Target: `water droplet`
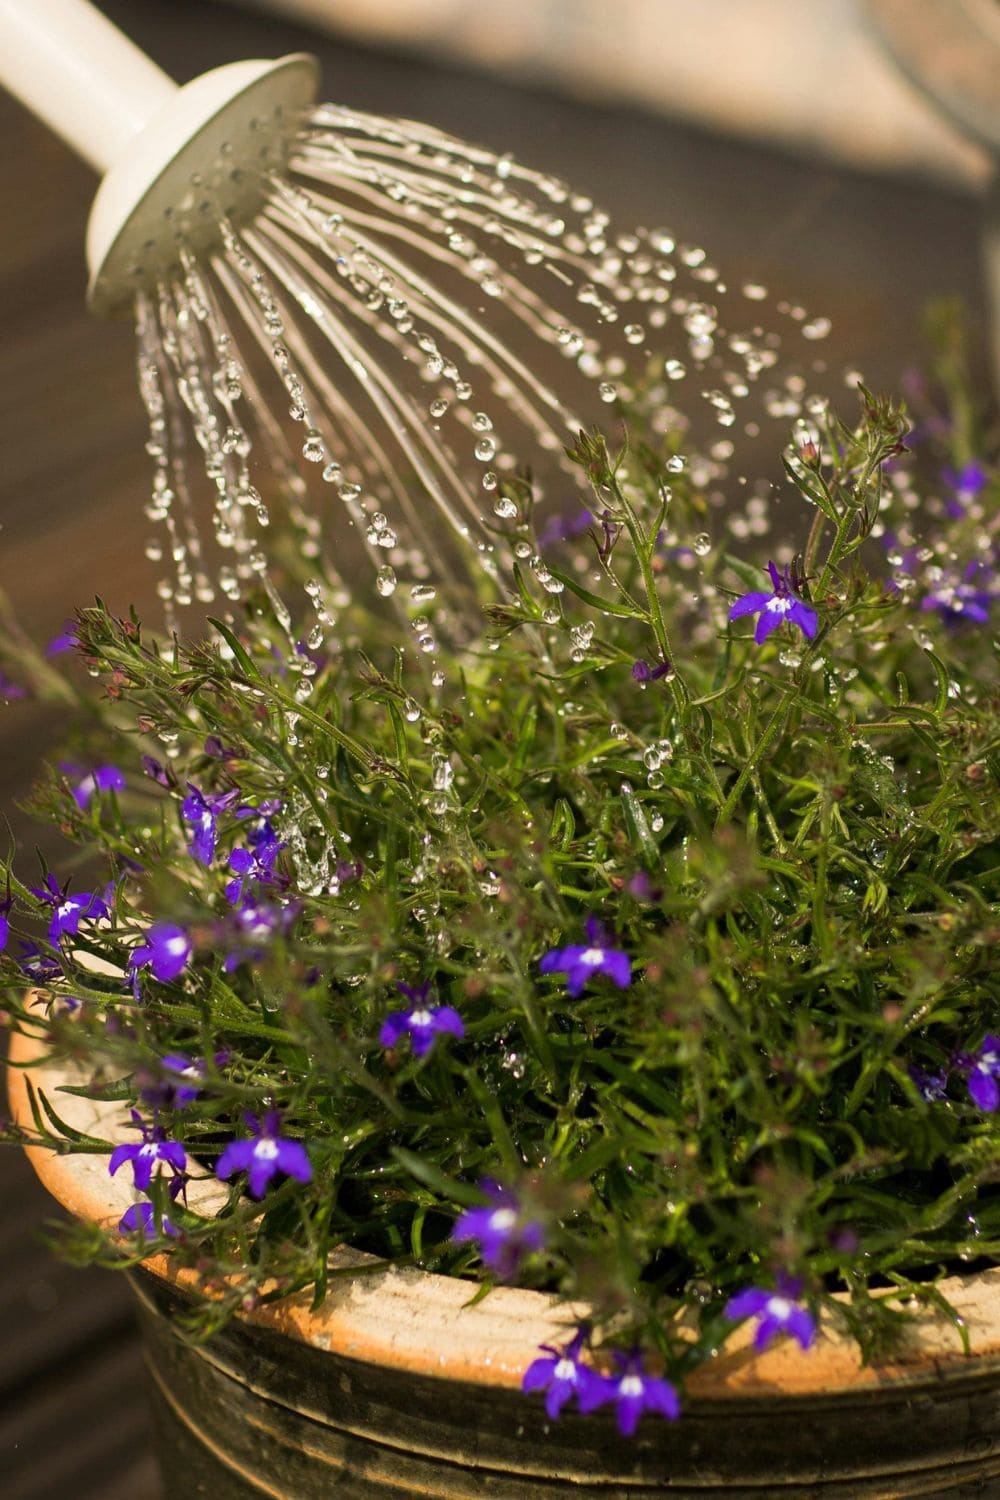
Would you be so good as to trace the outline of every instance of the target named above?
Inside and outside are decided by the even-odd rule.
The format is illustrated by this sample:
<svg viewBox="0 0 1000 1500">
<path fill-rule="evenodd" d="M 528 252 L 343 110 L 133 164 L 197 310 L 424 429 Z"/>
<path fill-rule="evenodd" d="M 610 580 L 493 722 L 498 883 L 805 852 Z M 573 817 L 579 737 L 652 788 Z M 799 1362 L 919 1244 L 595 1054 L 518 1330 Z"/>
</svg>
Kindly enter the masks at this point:
<svg viewBox="0 0 1000 1500">
<path fill-rule="evenodd" d="M 314 428 L 308 430 L 302 449 L 303 457 L 310 462 L 322 462 L 325 456 L 324 447 L 320 433 Z"/>
<path fill-rule="evenodd" d="M 700 557 L 707 556 L 711 549 L 711 537 L 706 533 L 699 533 L 694 539 L 692 543 L 693 551 Z"/>
<path fill-rule="evenodd" d="M 623 334 L 627 342 L 633 345 L 639 345 L 645 340 L 645 328 L 641 324 L 633 323 L 624 325 Z"/>
<path fill-rule="evenodd" d="M 802 334 L 804 338 L 816 341 L 826 338 L 830 332 L 832 325 L 830 319 L 826 317 L 817 317 L 802 326 Z"/>
<path fill-rule="evenodd" d="M 518 515 L 518 509 L 516 504 L 510 497 L 502 496 L 496 500 L 493 508 L 494 514 L 502 519 L 515 519 Z"/>
<path fill-rule="evenodd" d="M 437 754 L 432 757 L 432 783 L 435 790 L 444 791 L 451 787 L 454 777 L 454 769 L 447 756 Z"/>
<path fill-rule="evenodd" d="M 598 393 L 602 401 L 609 404 L 615 401 L 618 397 L 618 390 L 615 384 L 611 382 L 602 382 L 598 388 Z"/>
<path fill-rule="evenodd" d="M 497 446 L 495 437 L 487 435 L 479 439 L 475 446 L 474 452 L 476 459 L 482 462 L 490 462 L 496 454 Z"/>
<path fill-rule="evenodd" d="M 384 597 L 392 596 L 397 586 L 397 576 L 392 566 L 384 565 L 378 569 L 376 577 L 376 586 L 378 593 Z"/>
</svg>

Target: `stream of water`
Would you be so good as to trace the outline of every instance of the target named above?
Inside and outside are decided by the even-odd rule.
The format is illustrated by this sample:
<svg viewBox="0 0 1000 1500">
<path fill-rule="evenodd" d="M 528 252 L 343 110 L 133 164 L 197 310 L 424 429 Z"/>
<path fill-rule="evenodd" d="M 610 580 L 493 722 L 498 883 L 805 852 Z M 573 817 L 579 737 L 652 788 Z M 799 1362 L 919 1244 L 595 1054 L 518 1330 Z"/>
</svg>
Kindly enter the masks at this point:
<svg viewBox="0 0 1000 1500">
<path fill-rule="evenodd" d="M 666 228 L 617 233 L 606 212 L 559 180 L 423 125 L 322 105 L 303 123 L 283 175 L 266 179 L 264 208 L 250 225 L 219 223 L 219 252 L 199 262 L 181 246 L 181 269 L 171 283 L 137 299 L 139 384 L 149 417 L 154 478 L 147 516 L 160 525 L 147 554 L 170 563 L 158 587 L 171 625 L 188 605 L 238 599 L 256 579 L 288 631 L 291 617 L 271 578 L 267 528 L 274 505 L 287 508 L 307 553 L 323 560 L 324 582 L 308 584 L 320 636 L 359 587 L 422 607 L 442 581 L 505 571 L 522 552 L 520 492 L 508 481 L 530 465 L 534 501 L 556 512 L 587 501 L 562 449 L 582 425 L 601 419 L 614 431 L 614 405 L 637 370 L 659 382 L 658 428 L 683 436 L 683 450 L 670 461 L 707 487 L 736 482 L 754 494 L 737 441 L 751 444 L 768 418 L 777 418 L 770 453 L 783 446 L 793 420 L 807 421 L 812 402 L 802 375 L 829 325 L 781 303 L 771 317 L 794 335 L 796 358 L 786 360 L 781 333 L 760 324 L 764 287 L 729 288 L 701 248 L 677 243 Z M 544 561 L 529 561 L 545 582 Z"/>
</svg>

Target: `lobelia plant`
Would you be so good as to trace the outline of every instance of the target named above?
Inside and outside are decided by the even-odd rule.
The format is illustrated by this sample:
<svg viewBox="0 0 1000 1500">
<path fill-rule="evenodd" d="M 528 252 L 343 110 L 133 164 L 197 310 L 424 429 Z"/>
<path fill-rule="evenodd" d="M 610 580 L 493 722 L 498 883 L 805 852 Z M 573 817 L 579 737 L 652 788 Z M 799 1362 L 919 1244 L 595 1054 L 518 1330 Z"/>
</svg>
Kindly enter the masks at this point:
<svg viewBox="0 0 1000 1500">
<path fill-rule="evenodd" d="M 550 1414 L 614 1404 L 621 1433 L 682 1414 L 685 1377 L 751 1318 L 756 1349 L 789 1337 L 805 1357 L 826 1324 L 849 1330 L 867 1360 L 889 1351 L 919 1305 L 951 1313 L 939 1281 L 958 1265 L 1000 1262 L 1000 979 L 1000 696 L 992 622 L 1000 593 L 1000 485 L 956 390 L 956 420 L 944 422 L 913 387 L 914 416 L 865 390 L 852 428 L 825 409 L 800 422 L 783 460 L 795 494 L 782 503 L 785 537 L 754 558 L 744 540 L 767 530 L 760 495 L 705 534 L 706 489 L 649 421 L 656 385 L 622 410 L 628 441 L 614 452 L 600 431 L 581 432 L 571 452 L 588 486 L 576 521 L 531 531 L 529 484 L 505 481 L 521 512 L 511 588 L 484 579 L 482 600 L 438 607 L 434 652 L 400 649 L 389 610 L 344 600 L 325 649 L 303 643 L 263 592 L 204 644 L 162 643 L 98 605 L 82 612 L 65 637 L 105 683 L 100 706 L 83 689 L 73 761 L 50 767 L 34 801 L 85 854 L 87 876 L 46 869 L 35 886 L 9 868 L 1 931 L 9 1024 L 45 1033 L 50 1053 L 84 1069 L 83 1091 L 130 1106 L 137 1142 L 69 1141 L 133 1173 L 137 1198 L 114 1236 L 77 1224 L 62 1236 L 70 1255 L 126 1267 L 163 1246 L 209 1293 L 190 1324 L 205 1336 L 239 1309 L 309 1287 L 322 1300 L 332 1247 L 349 1243 L 386 1262 L 552 1291 L 589 1314 L 530 1364 L 523 1383 Z M 208 1220 L 186 1206 L 186 1184 L 213 1175 L 232 1188 L 224 1211 Z M 35 1089 L 35 1142 L 66 1148 L 57 1099 Z M 21 675 L 51 692 L 53 667 L 22 652 Z"/>
</svg>

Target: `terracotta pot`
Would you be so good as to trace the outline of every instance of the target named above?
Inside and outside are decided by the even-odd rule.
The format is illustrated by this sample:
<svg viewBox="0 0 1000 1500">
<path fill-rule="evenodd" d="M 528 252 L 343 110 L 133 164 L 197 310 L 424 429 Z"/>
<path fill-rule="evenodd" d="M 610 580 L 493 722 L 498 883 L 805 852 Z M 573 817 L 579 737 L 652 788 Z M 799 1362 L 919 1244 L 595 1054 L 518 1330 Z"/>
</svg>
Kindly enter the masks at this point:
<svg viewBox="0 0 1000 1500">
<path fill-rule="evenodd" d="M 539 1398 L 520 1394 L 520 1377 L 540 1344 L 565 1338 L 565 1312 L 542 1294 L 503 1288 L 469 1308 L 470 1283 L 414 1271 L 363 1273 L 364 1257 L 345 1250 L 336 1264 L 357 1274 L 334 1279 L 322 1310 L 313 1314 L 304 1295 L 237 1319 L 205 1347 L 190 1347 L 176 1333 L 175 1315 L 190 1299 L 190 1276 L 159 1255 L 134 1276 L 168 1495 L 219 1500 L 344 1497 L 568 1497 L 634 1500 L 660 1494 L 697 1500 L 724 1495 L 739 1500 L 885 1500 L 913 1496 L 1000 1496 L 1000 1272 L 951 1279 L 943 1288 L 966 1320 L 975 1354 L 962 1356 L 953 1330 L 930 1314 L 922 1318 L 904 1357 L 876 1369 L 860 1367 L 854 1347 L 828 1329 L 808 1355 L 786 1341 L 756 1356 L 746 1325 L 690 1383 L 682 1419 L 674 1425 L 646 1416 L 634 1440 L 622 1440 L 607 1409 L 585 1418 L 568 1409 L 556 1424 L 547 1421 Z M 133 1198 L 127 1183 L 109 1177 L 104 1156 L 28 1150 L 38 1175 L 59 1203 L 76 1216 L 113 1225 Z M 47 1066 L 31 1074 L 70 1124 L 107 1139 L 119 1137 L 125 1111 L 53 1092 L 67 1077 Z M 32 1128 L 23 1073 L 13 1067 L 9 1079 L 13 1117 Z M 206 1211 L 220 1198 L 217 1185 L 193 1184 L 191 1206 Z M 18 1064 L 40 1056 L 40 1043 L 15 1035 L 10 1056 Z"/>
</svg>

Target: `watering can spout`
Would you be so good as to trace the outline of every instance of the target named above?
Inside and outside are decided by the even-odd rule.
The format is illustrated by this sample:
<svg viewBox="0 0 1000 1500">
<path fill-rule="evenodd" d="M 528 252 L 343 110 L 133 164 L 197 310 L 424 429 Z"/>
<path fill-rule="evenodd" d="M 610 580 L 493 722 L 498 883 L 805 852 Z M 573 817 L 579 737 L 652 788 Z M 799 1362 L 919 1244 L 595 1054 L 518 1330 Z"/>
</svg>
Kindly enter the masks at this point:
<svg viewBox="0 0 1000 1500">
<path fill-rule="evenodd" d="M 219 241 L 219 220 L 224 217 L 240 222 L 260 206 L 268 173 L 279 170 L 302 111 L 316 101 L 319 65 L 306 54 L 225 64 L 180 87 L 87 0 L 0 0 L 0 81 L 103 176 L 87 229 L 88 301 L 94 311 L 104 316 L 131 310 L 136 292 L 155 284 L 177 262 L 180 243 L 194 253 Z"/>
</svg>

